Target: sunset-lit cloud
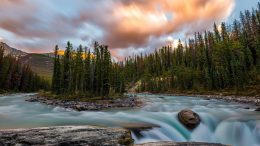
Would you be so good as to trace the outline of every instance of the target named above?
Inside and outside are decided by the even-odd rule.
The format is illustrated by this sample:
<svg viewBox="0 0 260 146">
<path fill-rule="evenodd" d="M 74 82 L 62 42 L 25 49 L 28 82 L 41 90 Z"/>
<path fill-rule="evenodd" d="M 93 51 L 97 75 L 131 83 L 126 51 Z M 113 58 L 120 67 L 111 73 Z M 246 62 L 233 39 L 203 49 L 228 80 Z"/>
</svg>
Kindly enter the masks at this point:
<svg viewBox="0 0 260 146">
<path fill-rule="evenodd" d="M 46 0 L 42 1 L 28 0 L 2 0 L 0 4 L 0 36 L 12 46 L 21 49 L 32 52 L 50 52 L 56 44 L 61 45 L 63 48 L 68 40 L 74 43 L 76 48 L 80 44 L 89 46 L 95 40 L 109 45 L 113 55 L 121 58 L 135 53 L 150 52 L 156 48 L 169 42 L 169 38 L 175 40 L 182 39 L 191 35 L 196 31 L 203 31 L 212 27 L 214 22 L 218 23 L 229 17 L 240 0 L 146 0 L 97 0 L 79 0 L 75 1 L 67 0 Z M 252 1 L 257 4 L 256 0 Z"/>
</svg>

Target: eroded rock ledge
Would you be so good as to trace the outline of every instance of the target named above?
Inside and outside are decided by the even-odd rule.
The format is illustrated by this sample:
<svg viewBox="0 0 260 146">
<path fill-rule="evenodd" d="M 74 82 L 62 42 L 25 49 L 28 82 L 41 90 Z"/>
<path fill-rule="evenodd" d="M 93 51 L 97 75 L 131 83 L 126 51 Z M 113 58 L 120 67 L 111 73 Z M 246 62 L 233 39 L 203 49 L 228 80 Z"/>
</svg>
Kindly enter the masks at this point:
<svg viewBox="0 0 260 146">
<path fill-rule="evenodd" d="M 0 146 L 18 145 L 21 146 L 35 145 L 40 146 L 46 145 L 51 146 L 57 145 L 68 146 L 116 146 L 133 146 L 133 139 L 131 137 L 131 133 L 127 130 L 120 128 L 106 128 L 91 126 L 59 126 L 55 127 L 49 127 L 26 129 L 0 130 Z M 163 142 L 158 142 L 156 143 L 150 143 L 135 145 L 134 146 L 223 146 L 225 145 L 217 144 L 197 143 L 193 142 L 187 143 Z"/>
<path fill-rule="evenodd" d="M 106 146 L 115 145 L 113 146 L 120 145 L 129 145 L 134 141 L 132 141 L 130 132 L 126 130 L 118 128 L 105 128 L 89 126 L 63 126 L 61 127 L 48 127 L 28 129 L 1 130 L 0 131 L 0 146 L 19 145 L 65 145 L 94 146 L 98 146 L 102 145 Z"/>
<path fill-rule="evenodd" d="M 48 97 L 44 97 L 37 95 L 35 95 L 25 101 L 32 102 L 38 102 L 49 105 L 56 106 L 60 106 L 60 107 L 73 109 L 79 111 L 96 111 L 114 108 L 118 108 L 141 107 L 143 104 L 142 100 L 140 98 L 134 97 L 129 97 L 116 99 L 106 100 L 102 100 L 94 102 L 88 102 L 74 101 L 54 99 L 46 98 Z"/>
</svg>

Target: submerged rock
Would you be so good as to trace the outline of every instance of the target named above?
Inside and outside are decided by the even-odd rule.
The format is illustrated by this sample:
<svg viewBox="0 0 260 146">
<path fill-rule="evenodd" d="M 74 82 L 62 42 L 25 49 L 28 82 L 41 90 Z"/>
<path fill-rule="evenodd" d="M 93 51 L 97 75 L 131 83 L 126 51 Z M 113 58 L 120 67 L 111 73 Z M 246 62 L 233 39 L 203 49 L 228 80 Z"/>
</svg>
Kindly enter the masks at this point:
<svg viewBox="0 0 260 146">
<path fill-rule="evenodd" d="M 260 107 L 256 108 L 255 112 L 256 111 L 260 111 Z"/>
<path fill-rule="evenodd" d="M 181 123 L 186 127 L 191 130 L 195 129 L 200 123 L 201 120 L 200 119 L 199 115 L 191 110 L 187 109 L 183 110 L 178 113 L 178 118 Z"/>
<path fill-rule="evenodd" d="M 130 132 L 126 130 L 119 128 L 105 128 L 90 126 L 60 126 L 56 127 L 45 127 L 41 128 L 23 129 L 4 130 L 0 130 L 0 146 L 4 145 L 67 145 L 88 146 L 88 145 L 95 146 L 104 145 L 108 146 L 127 145 L 132 145 L 133 143 Z"/>
<path fill-rule="evenodd" d="M 133 133 L 134 133 L 136 137 L 140 138 L 143 137 L 142 133 L 140 132 L 145 131 L 146 131 L 150 130 L 154 128 L 159 128 L 160 126 L 155 124 L 147 123 L 119 123 L 117 124 L 121 126 L 119 127 L 123 127 L 125 129 L 129 130 Z"/>
</svg>

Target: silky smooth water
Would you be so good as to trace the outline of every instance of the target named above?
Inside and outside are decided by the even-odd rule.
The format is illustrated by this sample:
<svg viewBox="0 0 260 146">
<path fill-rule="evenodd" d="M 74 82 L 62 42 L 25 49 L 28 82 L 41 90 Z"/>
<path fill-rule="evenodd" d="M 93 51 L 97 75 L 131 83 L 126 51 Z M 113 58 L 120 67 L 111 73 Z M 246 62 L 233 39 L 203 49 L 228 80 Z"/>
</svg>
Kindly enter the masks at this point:
<svg viewBox="0 0 260 146">
<path fill-rule="evenodd" d="M 143 98 L 146 102 L 145 106 L 141 108 L 129 109 L 119 109 L 91 112 L 87 111 L 79 112 L 63 108 L 50 106 L 39 103 L 32 103 L 24 101 L 32 94 L 16 94 L 14 95 L 0 97 L 0 129 L 2 129 L 36 127 L 51 126 L 74 125 L 95 125 L 115 127 L 133 123 L 150 123 L 160 126 L 160 127 L 145 131 L 141 131 L 140 136 L 132 133 L 135 143 L 141 143 L 155 141 L 174 141 L 181 142 L 188 141 L 211 142 L 215 142 L 225 144 L 230 144 L 234 146 L 260 146 L 260 113 L 253 110 L 255 109 L 245 109 L 246 105 L 231 103 L 215 100 L 205 100 L 200 98 L 194 97 L 169 96 L 157 95 L 148 95 L 138 94 L 138 96 Z M 198 113 L 202 120 L 201 124 L 194 130 L 190 131 L 180 124 L 177 118 L 177 113 L 181 110 L 186 108 L 190 109 Z"/>
</svg>

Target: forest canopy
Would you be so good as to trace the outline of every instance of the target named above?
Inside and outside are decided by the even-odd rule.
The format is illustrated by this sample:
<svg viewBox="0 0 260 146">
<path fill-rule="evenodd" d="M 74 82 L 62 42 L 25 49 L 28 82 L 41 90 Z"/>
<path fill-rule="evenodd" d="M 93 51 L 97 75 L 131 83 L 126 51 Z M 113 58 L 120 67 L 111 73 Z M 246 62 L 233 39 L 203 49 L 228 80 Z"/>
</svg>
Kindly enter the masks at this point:
<svg viewBox="0 0 260 146">
<path fill-rule="evenodd" d="M 80 45 L 75 51 L 72 45 L 69 41 L 63 56 L 59 54 L 59 48 L 57 45 L 55 48 L 54 68 L 52 86 L 52 92 L 56 94 L 81 94 L 90 97 L 107 97 L 112 94 L 121 94 L 125 92 L 125 86 L 123 74 L 122 69 L 123 65 L 118 63 L 112 62 L 110 53 L 107 46 L 101 45 L 97 42 L 94 43 L 94 51 L 90 53 L 90 49 L 84 48 Z"/>
<path fill-rule="evenodd" d="M 60 55 L 58 46 L 55 47 L 55 61 L 53 78 L 52 91 L 57 94 L 66 94 L 64 93 L 75 94 L 82 93 L 91 96 L 98 96 L 107 97 L 111 93 L 124 93 L 128 89 L 133 89 L 138 92 L 146 92 L 159 93 L 181 91 L 207 91 L 229 89 L 237 91 L 246 89 L 249 86 L 260 86 L 260 3 L 258 3 L 258 8 L 251 11 L 240 12 L 240 20 L 234 20 L 233 24 L 222 23 L 219 26 L 214 23 L 213 31 L 196 32 L 193 38 L 189 39 L 185 42 L 180 41 L 176 49 L 172 46 L 165 46 L 157 50 L 153 53 L 144 55 L 139 55 L 128 57 L 123 62 L 112 62 L 110 53 L 107 45 L 101 45 L 95 41 L 92 54 L 89 49 L 84 48 L 80 45 L 75 51 L 69 41 L 63 55 Z"/>
<path fill-rule="evenodd" d="M 241 90 L 250 85 L 256 86 L 260 84 L 260 3 L 258 3 L 258 9 L 253 9 L 251 12 L 247 10 L 243 14 L 241 11 L 239 20 L 234 20 L 233 24 L 222 23 L 219 28 L 215 23 L 213 31 L 205 31 L 204 33 L 196 32 L 193 38 L 184 43 L 180 41 L 177 48 L 173 48 L 172 46 L 165 46 L 151 54 L 130 57 L 126 59 L 124 68 L 126 80 L 128 82 L 139 82 L 137 91 L 141 92 L 145 91 L 154 92 L 181 91 L 198 90 L 213 90 L 230 89 Z"/>
<path fill-rule="evenodd" d="M 39 76 L 31 70 L 30 66 L 25 64 L 26 65 L 22 65 L 19 59 L 19 57 L 15 57 L 11 55 L 4 55 L 4 49 L 2 46 L 0 49 L 0 92 L 11 92 L 9 91 L 16 92 L 33 92 L 38 91 L 41 89 L 47 90 L 51 87 L 49 81 Z"/>
</svg>

